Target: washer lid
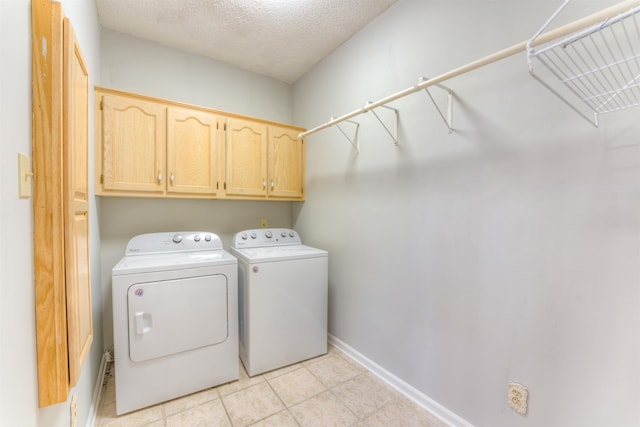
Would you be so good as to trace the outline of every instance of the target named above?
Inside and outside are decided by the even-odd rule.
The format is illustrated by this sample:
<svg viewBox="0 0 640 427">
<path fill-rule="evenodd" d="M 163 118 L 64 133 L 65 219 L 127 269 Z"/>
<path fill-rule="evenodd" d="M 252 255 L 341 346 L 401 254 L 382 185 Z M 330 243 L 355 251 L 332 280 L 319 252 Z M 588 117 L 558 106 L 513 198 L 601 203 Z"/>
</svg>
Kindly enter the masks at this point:
<svg viewBox="0 0 640 427">
<path fill-rule="evenodd" d="M 253 248 L 245 248 L 241 249 L 231 248 L 231 253 L 244 261 L 251 263 L 258 263 L 276 261 L 281 261 L 321 257 L 328 257 L 328 252 L 324 250 L 303 245 L 290 245 L 288 246 L 277 246 Z"/>
<path fill-rule="evenodd" d="M 186 269 L 191 268 L 205 267 L 222 265 L 237 264 L 237 259 L 224 250 L 217 250 L 215 251 L 203 251 L 132 255 L 126 256 L 120 260 L 112 270 L 112 275 L 117 275 Z"/>
</svg>

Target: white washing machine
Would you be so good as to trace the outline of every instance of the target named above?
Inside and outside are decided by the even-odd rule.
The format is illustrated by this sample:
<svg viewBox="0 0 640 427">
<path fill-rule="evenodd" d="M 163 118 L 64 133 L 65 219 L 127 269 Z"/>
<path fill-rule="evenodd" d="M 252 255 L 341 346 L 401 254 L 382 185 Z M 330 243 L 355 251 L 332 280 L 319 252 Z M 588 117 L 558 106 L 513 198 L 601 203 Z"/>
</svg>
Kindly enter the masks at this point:
<svg viewBox="0 0 640 427">
<path fill-rule="evenodd" d="M 112 282 L 116 399 L 116 411 L 118 415 L 231 381 L 239 378 L 238 357 L 237 259 L 223 250 L 221 241 L 216 234 L 208 232 L 146 233 L 128 241 L 125 257 L 112 269 Z"/>
<path fill-rule="evenodd" d="M 230 250 L 238 259 L 240 357 L 249 375 L 252 376 L 327 353 L 328 255 L 327 251 L 303 245 L 297 232 L 289 229 L 254 229 L 240 232 L 235 235 Z"/>
</svg>

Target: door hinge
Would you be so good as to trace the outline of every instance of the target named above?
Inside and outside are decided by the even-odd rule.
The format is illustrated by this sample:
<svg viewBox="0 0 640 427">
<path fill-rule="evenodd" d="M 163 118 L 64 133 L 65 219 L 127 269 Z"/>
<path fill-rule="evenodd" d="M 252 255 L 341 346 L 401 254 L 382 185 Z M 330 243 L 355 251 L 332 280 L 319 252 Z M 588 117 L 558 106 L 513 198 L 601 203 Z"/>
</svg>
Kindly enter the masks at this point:
<svg viewBox="0 0 640 427">
<path fill-rule="evenodd" d="M 225 181 L 223 185 L 224 189 L 225 191 L 227 187 L 226 182 Z"/>
<path fill-rule="evenodd" d="M 225 122 L 224 127 L 224 131 L 228 130 L 227 129 L 227 125 Z"/>
<path fill-rule="evenodd" d="M 219 190 L 219 182 L 216 182 L 216 190 Z"/>
<path fill-rule="evenodd" d="M 219 122 L 216 122 L 216 130 L 219 130 Z"/>
<path fill-rule="evenodd" d="M 102 173 L 100 176 L 100 184 L 104 184 L 104 176 Z"/>
<path fill-rule="evenodd" d="M 101 99 L 100 102 L 100 110 L 103 110 L 104 108 L 104 99 Z"/>
</svg>

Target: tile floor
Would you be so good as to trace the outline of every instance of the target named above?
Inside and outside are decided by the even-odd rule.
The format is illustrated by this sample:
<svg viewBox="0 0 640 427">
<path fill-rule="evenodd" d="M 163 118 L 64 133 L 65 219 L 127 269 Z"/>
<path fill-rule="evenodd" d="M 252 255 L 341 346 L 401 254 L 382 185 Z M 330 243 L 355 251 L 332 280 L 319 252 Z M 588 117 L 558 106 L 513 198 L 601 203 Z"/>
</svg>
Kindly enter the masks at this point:
<svg viewBox="0 0 640 427">
<path fill-rule="evenodd" d="M 339 350 L 329 345 L 329 352 L 325 355 L 261 375 L 249 379 L 241 363 L 239 380 L 117 417 L 115 413 L 115 388 L 112 363 L 108 366 L 96 421 L 98 427 L 135 426 L 165 427 L 182 426 L 242 427 L 246 426 L 261 427 L 326 427 L 331 426 L 380 427 L 446 427 L 444 423 L 391 388 Z"/>
</svg>

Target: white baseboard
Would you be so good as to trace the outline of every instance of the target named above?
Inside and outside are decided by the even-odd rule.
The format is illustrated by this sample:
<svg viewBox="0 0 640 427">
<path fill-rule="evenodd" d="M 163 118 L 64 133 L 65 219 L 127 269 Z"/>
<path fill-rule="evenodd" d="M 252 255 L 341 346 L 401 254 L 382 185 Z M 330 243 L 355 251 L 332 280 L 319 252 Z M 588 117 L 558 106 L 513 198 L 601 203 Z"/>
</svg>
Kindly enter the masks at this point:
<svg viewBox="0 0 640 427">
<path fill-rule="evenodd" d="M 329 334 L 329 342 L 385 382 L 411 400 L 428 411 L 435 416 L 452 427 L 474 427 L 473 425 L 456 414 L 424 394 L 393 374 L 369 359 L 350 346 L 333 335 Z"/>
<path fill-rule="evenodd" d="M 86 426 L 89 427 L 94 427 L 96 421 L 99 404 L 102 392 L 103 384 L 108 362 L 112 360 L 111 353 L 107 349 L 103 354 L 100 365 L 98 375 L 94 389 Z"/>
</svg>

